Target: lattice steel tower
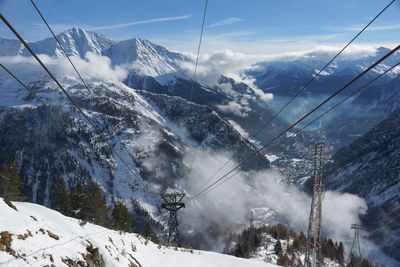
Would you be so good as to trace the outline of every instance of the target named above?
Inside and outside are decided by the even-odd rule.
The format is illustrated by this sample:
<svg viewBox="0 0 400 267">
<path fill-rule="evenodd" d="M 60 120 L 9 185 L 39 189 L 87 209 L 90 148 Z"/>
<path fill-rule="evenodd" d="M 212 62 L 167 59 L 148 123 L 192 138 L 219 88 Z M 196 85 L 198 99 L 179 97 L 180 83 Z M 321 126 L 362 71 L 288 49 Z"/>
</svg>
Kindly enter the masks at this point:
<svg viewBox="0 0 400 267">
<path fill-rule="evenodd" d="M 166 209 L 169 213 L 169 217 L 168 224 L 169 228 L 168 237 L 168 244 L 180 245 L 179 244 L 179 237 L 178 226 L 177 211 L 180 209 L 185 207 L 185 203 L 181 202 L 185 194 L 181 193 L 170 193 L 166 194 L 161 194 L 162 199 L 166 202 L 161 204 L 161 208 Z"/>
<path fill-rule="evenodd" d="M 348 262 L 350 265 L 352 258 L 353 253 L 355 257 L 353 257 L 354 263 L 353 261 L 353 266 L 357 266 L 355 267 L 361 266 L 361 260 L 362 254 L 361 254 L 360 235 L 360 231 L 365 229 L 365 228 L 358 224 L 351 224 L 351 229 L 354 229 L 354 237 L 352 246 L 350 250 Z M 355 250 L 355 254 L 354 252 Z"/>
<path fill-rule="evenodd" d="M 305 260 L 305 267 L 321 267 L 323 263 L 322 255 L 321 238 L 321 225 L 322 219 L 321 215 L 322 209 L 323 187 L 322 177 L 323 171 L 323 160 L 324 144 L 321 143 L 316 145 L 315 150 L 314 178 L 314 183 L 313 192 L 309 222 L 307 240 L 307 246 Z"/>
</svg>

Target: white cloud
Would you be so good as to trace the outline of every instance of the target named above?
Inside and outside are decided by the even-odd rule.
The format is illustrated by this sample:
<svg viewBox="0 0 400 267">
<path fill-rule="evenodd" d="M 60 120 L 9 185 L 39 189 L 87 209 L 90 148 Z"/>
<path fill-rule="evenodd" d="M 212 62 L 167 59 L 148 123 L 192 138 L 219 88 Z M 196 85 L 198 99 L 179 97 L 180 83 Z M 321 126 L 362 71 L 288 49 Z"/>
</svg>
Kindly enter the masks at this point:
<svg viewBox="0 0 400 267">
<path fill-rule="evenodd" d="M 111 60 L 107 57 L 98 55 L 91 52 L 88 52 L 83 60 L 77 56 L 70 57 L 75 66 L 79 71 L 81 75 L 100 79 L 117 80 L 122 80 L 126 78 L 127 72 L 124 68 L 118 66 L 114 67 L 111 66 Z M 12 56 L 14 57 L 2 57 L 1 59 L 4 64 L 7 64 L 16 71 L 18 75 L 21 75 L 29 80 L 36 80 L 45 75 L 45 71 L 40 67 L 36 60 L 32 57 Z M 57 75 L 64 75 L 76 77 L 77 75 L 67 59 L 68 58 L 52 58 L 43 54 L 38 56 L 50 70 Z"/>
<path fill-rule="evenodd" d="M 382 31 L 399 30 L 400 28 L 400 24 L 385 24 L 387 25 L 376 26 L 372 26 L 368 27 L 368 31 Z M 358 31 L 362 30 L 365 25 L 353 25 L 345 27 L 341 28 L 344 30 L 351 31 Z"/>
<path fill-rule="evenodd" d="M 219 109 L 223 112 L 235 114 L 237 116 L 242 117 L 246 117 L 248 116 L 248 112 L 252 110 L 251 109 L 248 105 L 247 101 L 241 100 L 243 101 L 231 101 L 226 104 L 222 105 L 218 105 L 218 109 Z"/>
<path fill-rule="evenodd" d="M 202 83 L 211 86 L 216 86 L 231 96 L 235 96 L 235 92 L 227 84 L 218 84 L 221 75 L 232 78 L 238 82 L 242 82 L 248 85 L 260 99 L 266 102 L 273 99 L 273 94 L 266 93 L 255 85 L 255 80 L 245 74 L 247 70 L 256 70 L 263 67 L 263 64 L 256 64 L 262 62 L 267 62 L 279 60 L 286 60 L 288 61 L 302 59 L 312 59 L 318 57 L 327 61 L 343 47 L 340 45 L 319 45 L 310 49 L 298 50 L 293 52 L 289 52 L 274 54 L 249 54 L 236 52 L 226 49 L 200 55 L 197 71 L 197 75 L 196 79 Z M 343 56 L 348 58 L 355 57 L 357 58 L 370 56 L 376 53 L 377 46 L 365 45 L 352 45 L 343 52 Z M 229 103 L 219 108 L 222 110 L 231 110 L 244 116 L 247 114 L 242 110 L 243 104 L 237 104 Z M 186 71 L 187 75 L 191 76 L 194 70 L 195 54 L 186 53 L 193 59 L 189 62 L 184 62 L 182 68 Z"/>
<path fill-rule="evenodd" d="M 244 20 L 242 18 L 232 17 L 231 17 L 206 25 L 206 27 L 210 28 L 224 26 L 235 24 L 240 22 Z"/>
<path fill-rule="evenodd" d="M 269 37 L 261 32 L 257 32 L 253 29 L 246 29 L 248 30 L 219 32 L 218 34 L 212 33 L 208 33 L 204 35 L 202 45 L 202 52 L 211 53 L 218 50 L 225 49 L 248 54 L 258 55 L 260 56 L 281 54 L 290 52 L 295 53 L 314 49 L 319 46 L 326 46 L 342 47 L 353 37 L 353 33 L 349 31 L 343 32 L 343 29 L 335 29 L 335 32 L 329 29 L 326 34 L 320 34 L 316 35 L 310 34 L 289 36 L 284 38 L 280 38 L 275 36 Z M 184 36 L 172 39 L 164 39 L 160 38 L 154 40 L 167 47 L 178 51 L 194 51 L 198 43 L 198 34 L 190 33 Z M 366 40 L 357 42 L 358 45 L 363 46 L 375 47 L 378 46 L 393 47 L 398 45 L 389 38 L 384 41 Z"/>
<path fill-rule="evenodd" d="M 98 55 L 91 52 L 87 52 L 83 60 L 76 56 L 72 57 L 71 59 L 74 63 L 79 71 L 89 76 L 99 78 L 115 80 L 123 80 L 128 74 L 127 70 L 123 68 L 118 66 L 112 67 L 111 64 L 111 60 L 107 57 Z M 68 69 L 66 68 L 72 69 L 65 57 L 60 61 L 62 61 L 63 68 Z M 75 74 L 73 72 L 69 74 Z"/>
<path fill-rule="evenodd" d="M 110 30 L 128 27 L 140 25 L 159 23 L 164 22 L 184 20 L 192 18 L 192 14 L 185 14 L 185 15 L 166 17 L 153 18 L 144 20 L 133 21 L 124 23 L 107 25 L 99 26 L 87 24 L 79 24 L 63 23 L 59 23 L 51 24 L 52 29 L 56 32 L 61 32 L 73 28 L 79 28 L 91 30 L 95 31 Z M 45 26 L 45 24 L 41 23 L 34 23 L 41 28 Z"/>
<path fill-rule="evenodd" d="M 193 227 L 197 231 L 207 228 L 211 222 L 225 228 L 241 229 L 246 223 L 250 209 L 256 210 L 257 219 L 261 219 L 263 223 L 272 223 L 276 220 L 285 222 L 298 231 L 307 231 L 311 200 L 307 194 L 281 182 L 282 178 L 279 172 L 273 171 L 264 171 L 247 173 L 240 172 L 222 185 L 205 195 L 198 198 L 194 201 L 188 203 L 188 208 L 184 210 L 184 225 L 189 228 Z M 333 239 L 350 244 L 352 240 L 352 232 L 349 226 L 353 223 L 359 223 L 359 216 L 366 212 L 367 206 L 364 200 L 354 195 L 327 191 L 322 205 L 323 209 L 323 232 Z M 187 190 L 192 194 L 198 192 L 201 185 L 211 177 L 218 168 L 230 158 L 230 154 L 222 154 L 212 155 L 204 151 L 197 150 L 189 153 L 184 160 L 190 164 L 190 170 L 188 174 Z M 208 185 L 220 177 L 237 163 L 233 161 L 223 168 Z"/>
<path fill-rule="evenodd" d="M 359 197 L 351 194 L 329 191 L 325 193 L 323 204 L 323 211 L 322 209 L 323 223 L 325 225 L 331 225 L 335 227 L 325 227 L 324 232 L 329 236 L 333 236 L 340 240 L 346 240 L 352 234 L 352 230 L 350 229 L 350 225 L 354 223 L 360 223 L 357 216 L 356 218 L 354 215 L 365 214 L 367 210 L 367 206 L 365 201 Z"/>
<path fill-rule="evenodd" d="M 91 27 L 88 29 L 93 30 L 106 30 L 120 28 L 132 26 L 147 24 L 157 23 L 164 22 L 181 20 L 185 20 L 191 18 L 192 18 L 192 14 L 185 14 L 185 15 L 170 17 L 163 17 L 155 18 L 144 20 L 134 21 L 125 23 L 109 25 L 101 26 L 97 26 Z"/>
<path fill-rule="evenodd" d="M 234 52 L 230 50 L 224 50 L 211 53 L 205 53 L 200 56 L 197 71 L 197 78 L 201 83 L 213 86 L 217 85 L 221 76 L 222 75 L 233 79 L 237 82 L 242 82 L 246 84 L 264 101 L 268 101 L 272 99 L 272 94 L 265 93 L 255 85 L 253 80 L 246 75 L 245 71 L 251 68 L 257 62 L 261 59 L 259 55 L 254 55 Z M 189 75 L 193 73 L 195 66 L 194 62 L 195 54 L 187 54 L 194 59 L 190 62 L 184 62 L 182 67 Z M 235 93 L 227 87 L 223 88 L 228 93 Z M 225 85 L 219 85 L 220 87 Z"/>
</svg>

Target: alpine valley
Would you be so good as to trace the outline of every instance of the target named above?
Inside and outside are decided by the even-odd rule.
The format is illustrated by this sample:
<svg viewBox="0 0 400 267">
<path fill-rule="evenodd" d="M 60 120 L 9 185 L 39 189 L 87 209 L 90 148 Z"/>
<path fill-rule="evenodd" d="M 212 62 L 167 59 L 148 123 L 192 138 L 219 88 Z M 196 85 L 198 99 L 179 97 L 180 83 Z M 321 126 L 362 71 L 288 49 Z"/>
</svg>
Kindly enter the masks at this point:
<svg viewBox="0 0 400 267">
<path fill-rule="evenodd" d="M 82 84 L 53 38 L 28 43 L 49 67 L 72 98 L 93 123 L 89 123 L 17 40 L 0 38 L 0 62 L 14 72 L 45 104 L 39 101 L 4 71 L 0 71 L 0 165 L 8 163 L 10 155 L 16 160 L 22 191 L 26 201 L 42 205 L 48 208 L 17 202 L 16 207 L 21 213 L 6 209 L 15 220 L 45 217 L 59 221 L 67 221 L 73 231 L 81 227 L 77 222 L 47 208 L 60 210 L 59 188 L 61 183 L 71 193 L 78 185 L 89 191 L 98 186 L 109 208 L 118 200 L 125 204 L 133 215 L 135 232 L 144 235 L 148 224 L 162 241 L 167 228 L 168 215 L 162 210 L 160 193 L 180 190 L 189 199 L 199 191 L 211 175 L 218 178 L 249 156 L 313 107 L 389 51 L 384 47 L 343 54 L 294 101 L 262 131 L 257 131 L 325 65 L 336 52 L 331 50 L 309 51 L 293 56 L 283 55 L 251 63 L 236 75 L 229 72 L 202 72 L 213 57 L 200 60 L 198 77 L 193 79 L 195 56 L 174 51 L 140 38 L 118 41 L 91 31 L 74 28 L 58 34 L 57 38 L 82 75 L 90 91 Z M 400 205 L 399 137 L 400 133 L 400 68 L 395 68 L 366 89 L 350 98 L 346 103 L 299 134 L 295 134 L 302 124 L 244 163 L 235 177 L 205 196 L 189 202 L 179 215 L 183 244 L 198 249 L 222 252 L 227 246 L 236 247 L 231 235 L 245 230 L 250 210 L 256 215 L 258 227 L 278 223 L 299 232 L 306 231 L 310 206 L 310 187 L 314 161 L 314 145 L 322 141 L 325 145 L 327 203 L 353 198 L 359 201 L 357 206 L 343 208 L 343 214 L 351 213 L 355 223 L 361 223 L 367 228 L 363 237 L 370 245 L 365 252 L 390 266 L 400 263 L 400 229 L 398 212 Z M 146 247 L 138 235 L 124 235 L 108 230 L 114 241 L 132 242 L 146 253 L 164 253 L 164 257 L 174 257 L 180 253 L 197 259 L 201 267 L 205 252 L 180 252 L 150 244 Z M 270 247 L 281 241 L 272 234 L 264 232 L 257 251 L 247 256 L 279 264 Z M 400 53 L 396 53 L 337 98 L 344 98 L 360 86 L 400 61 Z M 337 235 L 334 220 L 324 234 L 334 240 L 343 242 L 347 252 L 353 240 L 349 222 L 343 236 Z M 301 235 L 289 234 L 283 245 L 285 252 L 295 240 L 301 240 Z M 69 232 L 58 225 L 48 230 L 67 236 Z M 107 241 L 113 255 L 121 255 L 113 241 Z M 89 223 L 81 232 L 104 230 Z M 340 258 L 326 261 L 325 266 L 340 266 Z M 0 222 L 0 227 L 13 233 L 13 224 Z M 244 266 L 232 257 L 219 255 L 232 261 L 231 266 Z M 36 220 L 37 227 L 26 230 L 32 232 L 47 227 Z M 301 218 L 293 219 L 293 212 L 306 211 Z M 100 238 L 86 241 L 89 247 L 100 242 Z M 229 159 L 229 163 L 215 175 L 215 171 Z M 292 202 L 299 206 L 289 208 L 283 205 Z M 300 263 L 304 254 L 294 253 Z M 135 262 L 125 255 L 122 261 Z M 259 266 L 256 259 L 249 266 Z M 22 252 L 14 248 L 23 259 Z M 29 265 L 34 260 L 26 258 Z M 335 104 L 336 99 L 325 108 Z"/>
</svg>

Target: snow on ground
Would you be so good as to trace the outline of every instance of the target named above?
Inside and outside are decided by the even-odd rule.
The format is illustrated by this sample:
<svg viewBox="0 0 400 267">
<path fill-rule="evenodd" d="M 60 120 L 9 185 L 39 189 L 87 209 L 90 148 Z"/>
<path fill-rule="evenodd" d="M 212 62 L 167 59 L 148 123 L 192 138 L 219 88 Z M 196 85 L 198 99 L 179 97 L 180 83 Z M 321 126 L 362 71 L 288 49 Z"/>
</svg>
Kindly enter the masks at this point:
<svg viewBox="0 0 400 267">
<path fill-rule="evenodd" d="M 250 257 L 250 258 L 254 259 L 263 260 L 271 263 L 275 265 L 278 259 L 278 255 L 276 255 L 275 248 L 278 240 L 274 238 L 271 235 L 263 233 L 261 237 L 261 244 Z M 340 267 L 340 264 L 331 259 L 327 257 L 324 257 L 324 262 L 323 267 Z M 293 239 L 288 240 L 280 239 L 282 249 L 286 254 L 289 245 L 293 245 Z M 299 259 L 303 265 L 304 263 L 305 254 L 298 251 L 297 250 L 294 254 L 295 258 Z M 293 255 L 289 256 L 293 258 Z"/>
<path fill-rule="evenodd" d="M 265 154 L 265 155 L 270 162 L 274 162 L 275 160 L 279 159 L 279 157 L 273 154 Z"/>
<path fill-rule="evenodd" d="M 2 215 L 0 219 L 0 266 L 43 266 L 47 265 L 66 266 L 69 261 L 81 261 L 85 263 L 101 258 L 106 266 L 137 266 L 150 267 L 154 266 L 171 267 L 185 266 L 198 267 L 208 266 L 231 267 L 271 267 L 275 266 L 256 259 L 244 259 L 218 253 L 161 246 L 153 243 L 136 234 L 122 233 L 88 223 L 81 226 L 79 220 L 67 217 L 55 211 L 36 204 L 20 202 L 13 202 L 17 209 L 10 208 L 0 197 L 0 210 Z"/>
</svg>

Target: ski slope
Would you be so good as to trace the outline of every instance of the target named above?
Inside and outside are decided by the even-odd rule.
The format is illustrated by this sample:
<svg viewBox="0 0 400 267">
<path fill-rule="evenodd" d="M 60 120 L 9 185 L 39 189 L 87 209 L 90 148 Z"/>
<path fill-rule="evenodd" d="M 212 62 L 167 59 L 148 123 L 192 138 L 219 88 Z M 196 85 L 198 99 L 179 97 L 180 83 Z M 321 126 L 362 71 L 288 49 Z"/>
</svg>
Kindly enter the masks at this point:
<svg viewBox="0 0 400 267">
<path fill-rule="evenodd" d="M 103 266 L 174 267 L 182 266 L 201 267 L 207 266 L 224 267 L 268 267 L 277 266 L 266 263 L 261 260 L 236 258 L 232 256 L 217 253 L 179 248 L 160 246 L 151 242 L 136 234 L 122 233 L 88 223 L 81 227 L 78 220 L 64 216 L 58 212 L 36 204 L 21 202 L 15 202 L 16 210 L 9 206 L 0 198 L 0 210 L 1 214 L 0 221 L 0 266 L 68 266 L 68 263 L 80 261 L 85 266 L 102 262 Z"/>
</svg>

